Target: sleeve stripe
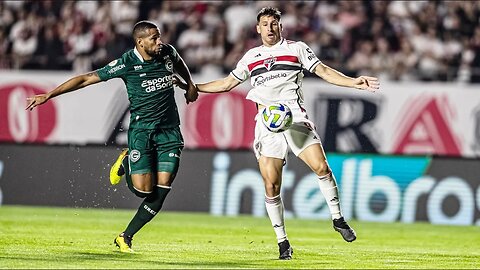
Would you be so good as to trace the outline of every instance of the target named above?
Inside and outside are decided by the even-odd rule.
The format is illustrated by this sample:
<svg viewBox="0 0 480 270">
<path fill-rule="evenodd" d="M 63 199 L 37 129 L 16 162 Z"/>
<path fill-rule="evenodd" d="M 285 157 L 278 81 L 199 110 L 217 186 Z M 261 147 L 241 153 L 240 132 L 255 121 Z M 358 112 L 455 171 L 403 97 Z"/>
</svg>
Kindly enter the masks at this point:
<svg viewBox="0 0 480 270">
<path fill-rule="evenodd" d="M 317 60 L 308 70 L 313 73 L 313 69 L 320 63 L 320 60 Z"/>
<path fill-rule="evenodd" d="M 233 73 L 233 71 L 229 74 L 232 74 L 234 78 L 241 82 L 245 81 L 241 79 L 238 77 L 238 76 Z"/>
</svg>

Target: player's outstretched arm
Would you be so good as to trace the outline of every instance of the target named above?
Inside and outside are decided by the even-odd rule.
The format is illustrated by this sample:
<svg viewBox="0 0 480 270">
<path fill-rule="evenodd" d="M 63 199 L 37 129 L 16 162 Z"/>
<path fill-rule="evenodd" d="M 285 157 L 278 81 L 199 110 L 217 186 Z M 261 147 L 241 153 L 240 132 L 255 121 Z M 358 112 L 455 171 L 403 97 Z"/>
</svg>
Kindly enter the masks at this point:
<svg viewBox="0 0 480 270">
<path fill-rule="evenodd" d="M 97 73 L 95 72 L 90 72 L 85 74 L 79 75 L 72 78 L 63 83 L 51 91 L 45 94 L 37 95 L 27 98 L 28 105 L 25 110 L 31 110 L 36 107 L 46 102 L 50 99 L 63 94 L 80 89 L 89 85 L 97 83 L 101 81 Z"/>
<path fill-rule="evenodd" d="M 197 87 L 200 92 L 209 93 L 218 93 L 227 92 L 234 88 L 235 87 L 241 83 L 231 75 L 228 75 L 228 76 L 222 79 L 215 80 L 210 82 L 197 84 Z"/>
<path fill-rule="evenodd" d="M 354 88 L 361 90 L 365 90 L 369 91 L 374 92 L 379 89 L 379 82 L 378 78 L 374 77 L 366 76 L 362 76 L 355 78 L 349 77 L 338 71 L 322 63 L 318 64 L 315 69 L 315 74 L 323 79 L 328 82 L 335 85 Z"/>
<path fill-rule="evenodd" d="M 224 78 L 212 81 L 206 83 L 196 84 L 196 88 L 197 87 L 199 92 L 208 93 L 216 93 L 227 92 L 237 86 L 237 85 L 241 83 L 232 76 L 230 75 Z M 175 75 L 174 78 L 174 84 L 175 84 L 179 87 L 185 90 L 188 88 L 188 85 L 177 77 Z"/>
</svg>

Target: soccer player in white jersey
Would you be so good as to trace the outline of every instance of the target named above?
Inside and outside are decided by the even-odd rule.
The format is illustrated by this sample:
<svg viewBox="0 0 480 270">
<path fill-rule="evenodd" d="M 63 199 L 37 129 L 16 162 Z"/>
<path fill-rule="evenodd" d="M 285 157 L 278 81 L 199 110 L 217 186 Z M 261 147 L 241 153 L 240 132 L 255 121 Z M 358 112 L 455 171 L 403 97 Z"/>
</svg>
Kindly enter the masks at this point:
<svg viewBox="0 0 480 270">
<path fill-rule="evenodd" d="M 257 15 L 257 31 L 260 35 L 263 45 L 249 50 L 238 63 L 235 69 L 225 78 L 197 85 L 198 91 L 208 93 L 226 92 L 250 78 L 252 88 L 247 95 L 247 99 L 254 101 L 259 109 L 256 117 L 255 138 L 253 146 L 265 187 L 265 203 L 267 212 L 277 237 L 280 255 L 279 259 L 291 259 L 293 251 L 287 237 L 284 221 L 284 207 L 280 193 L 282 178 L 282 170 L 289 147 L 295 155 L 305 162 L 318 177 L 319 187 L 327 202 L 333 221 L 333 228 L 340 233 L 345 241 L 352 242 L 357 238 L 354 231 L 346 222 L 341 213 L 338 190 L 335 179 L 329 166 L 320 140 L 313 123 L 308 118 L 304 105 L 302 90 L 303 69 L 310 71 L 331 84 L 363 90 L 372 91 L 379 89 L 379 81 L 376 77 L 361 76 L 357 78 L 351 78 L 323 64 L 305 43 L 286 40 L 281 35 L 282 26 L 280 22 L 281 13 L 277 8 L 265 7 Z M 270 132 L 263 124 L 260 118 L 262 109 L 272 103 L 286 103 L 291 108 L 293 115 L 293 125 L 286 131 L 279 133 Z M 177 84 L 182 88 L 186 88 L 185 84 L 177 80 Z"/>
</svg>

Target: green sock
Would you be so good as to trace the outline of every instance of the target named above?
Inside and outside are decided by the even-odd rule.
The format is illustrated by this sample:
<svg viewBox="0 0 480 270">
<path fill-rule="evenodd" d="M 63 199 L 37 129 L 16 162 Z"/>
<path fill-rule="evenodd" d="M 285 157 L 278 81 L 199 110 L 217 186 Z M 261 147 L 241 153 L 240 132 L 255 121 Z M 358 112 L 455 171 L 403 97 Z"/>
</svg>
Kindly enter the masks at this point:
<svg viewBox="0 0 480 270">
<path fill-rule="evenodd" d="M 136 233 L 146 224 L 159 212 L 162 207 L 164 201 L 171 188 L 167 188 L 163 187 L 155 186 L 153 192 L 146 197 L 138 209 L 135 215 L 128 225 L 125 231 L 126 235 L 132 236 Z"/>
</svg>

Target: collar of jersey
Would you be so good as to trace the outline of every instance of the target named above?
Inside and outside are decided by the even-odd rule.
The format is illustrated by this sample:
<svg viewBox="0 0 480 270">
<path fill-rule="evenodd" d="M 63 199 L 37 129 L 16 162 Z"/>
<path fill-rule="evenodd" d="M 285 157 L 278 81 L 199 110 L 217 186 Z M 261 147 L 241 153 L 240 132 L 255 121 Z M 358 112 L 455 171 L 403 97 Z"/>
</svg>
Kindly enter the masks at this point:
<svg viewBox="0 0 480 270">
<path fill-rule="evenodd" d="M 271 48 L 276 47 L 282 44 L 284 40 L 283 36 L 279 41 L 280 42 L 278 42 L 272 46 L 270 47 L 268 47 L 264 45 L 261 45 L 265 48 Z"/>
<path fill-rule="evenodd" d="M 145 62 L 145 61 L 135 46 L 134 48 L 134 53 L 139 59 L 142 63 Z"/>
</svg>

